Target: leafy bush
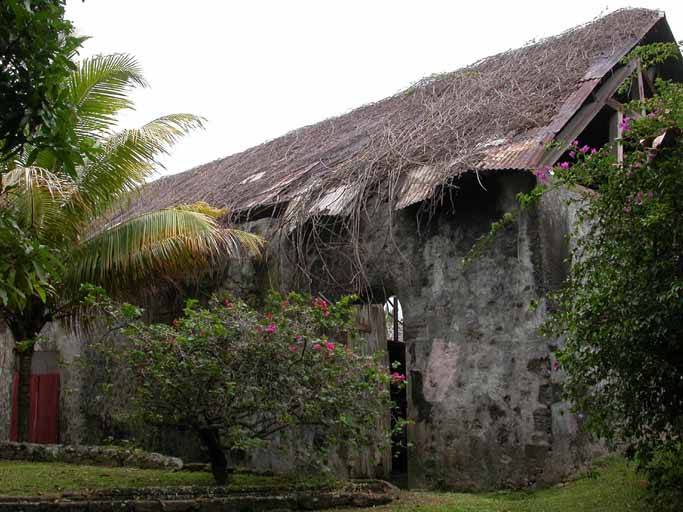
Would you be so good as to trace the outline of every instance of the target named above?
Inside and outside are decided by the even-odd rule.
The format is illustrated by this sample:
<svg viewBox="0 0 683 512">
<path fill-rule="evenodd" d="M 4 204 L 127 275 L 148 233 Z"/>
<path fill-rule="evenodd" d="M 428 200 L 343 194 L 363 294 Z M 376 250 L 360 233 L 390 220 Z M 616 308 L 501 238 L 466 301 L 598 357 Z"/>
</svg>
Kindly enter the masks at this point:
<svg viewBox="0 0 683 512">
<path fill-rule="evenodd" d="M 353 348 L 356 338 L 353 328 L 353 297 L 345 297 L 336 303 L 293 293 L 285 298 L 273 293 L 264 310 L 258 311 L 241 301 L 226 297 L 215 297 L 204 307 L 194 300 L 188 301 L 183 316 L 170 324 L 147 324 L 139 320 L 141 310 L 129 304 L 118 306 L 102 295 L 101 290 L 91 290 L 88 302 L 99 307 L 125 335 L 128 343 L 102 346 L 115 362 L 124 366 L 135 389 L 133 405 L 142 419 L 152 425 L 189 429 L 197 434 L 208 451 L 217 483 L 224 484 L 228 478 L 226 451 L 233 449 L 247 450 L 263 446 L 275 434 L 303 426 L 313 433 L 313 442 L 302 455 L 308 459 L 322 461 L 329 447 L 341 444 L 356 447 L 389 442 L 389 432 L 378 431 L 378 425 L 391 407 L 388 389 L 391 380 L 403 383 L 404 376 L 391 376 L 377 355 L 364 355 Z"/>
<path fill-rule="evenodd" d="M 647 460 L 641 461 L 640 468 L 647 476 L 650 490 L 654 496 L 654 500 L 659 510 L 679 510 L 683 501 L 683 442 L 677 440 L 656 447 Z"/>
</svg>

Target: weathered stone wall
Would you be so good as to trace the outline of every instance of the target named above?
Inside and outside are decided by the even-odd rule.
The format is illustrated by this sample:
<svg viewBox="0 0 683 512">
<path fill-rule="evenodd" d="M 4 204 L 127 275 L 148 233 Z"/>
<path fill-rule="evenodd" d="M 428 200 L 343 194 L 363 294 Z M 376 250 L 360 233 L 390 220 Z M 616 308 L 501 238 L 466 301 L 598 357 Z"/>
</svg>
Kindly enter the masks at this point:
<svg viewBox="0 0 683 512">
<path fill-rule="evenodd" d="M 80 442 L 84 433 L 84 426 L 80 395 L 82 391 L 81 373 L 78 361 L 86 338 L 78 328 L 65 326 L 57 322 L 49 322 L 41 332 L 42 341 L 35 346 L 36 352 L 55 352 L 59 354 L 58 370 L 60 374 L 60 441 L 67 444 Z M 0 383 L 0 441 L 8 440 L 11 416 L 11 386 L 15 365 L 14 340 L 9 330 L 4 324 L 0 324 Z"/>
<path fill-rule="evenodd" d="M 420 215 L 420 205 L 397 212 L 391 225 L 381 208 L 373 212 L 363 230 L 360 252 L 364 255 L 371 289 L 400 297 L 404 315 L 404 333 L 407 350 L 409 416 L 413 423 L 409 428 L 409 480 L 412 485 L 470 490 L 547 485 L 567 477 L 591 456 L 594 446 L 579 431 L 578 420 L 560 398 L 560 375 L 552 370 L 553 354 L 559 342 L 541 337 L 537 330 L 547 316 L 545 294 L 561 283 L 568 269 L 567 235 L 576 219 L 576 211 L 565 203 L 568 194 L 560 193 L 545 198 L 537 211 L 519 214 L 515 222 L 497 234 L 492 245 L 469 264 L 463 261 L 477 239 L 489 231 L 491 223 L 517 207 L 516 193 L 529 190 L 534 184 L 530 175 L 510 173 L 484 179 L 485 190 L 477 181 L 461 181 L 461 189 L 431 215 Z M 311 280 L 311 289 L 325 289 L 325 282 L 348 280 L 348 268 L 341 258 L 336 268 L 334 255 L 330 254 L 327 264 L 336 279 Z M 285 287 L 299 282 L 282 256 L 278 272 Z"/>
<path fill-rule="evenodd" d="M 118 467 L 135 467 L 145 469 L 165 469 L 178 470 L 183 468 L 183 461 L 178 458 L 166 456 L 156 453 L 117 447 L 112 447 L 77 445 L 55 445 L 24 443 L 0 442 L 0 460 L 9 460 L 39 462 L 56 462 L 73 464 Z"/>
</svg>

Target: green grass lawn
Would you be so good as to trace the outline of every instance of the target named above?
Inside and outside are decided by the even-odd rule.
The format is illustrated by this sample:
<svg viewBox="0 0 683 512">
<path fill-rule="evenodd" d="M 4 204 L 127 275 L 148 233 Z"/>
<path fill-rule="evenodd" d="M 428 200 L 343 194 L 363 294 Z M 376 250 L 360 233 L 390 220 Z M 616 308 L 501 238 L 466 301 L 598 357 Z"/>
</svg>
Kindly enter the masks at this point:
<svg viewBox="0 0 683 512">
<path fill-rule="evenodd" d="M 584 511 L 597 512 L 648 511 L 645 501 L 645 483 L 634 471 L 632 465 L 619 458 L 611 458 L 597 464 L 589 476 L 561 486 L 534 492 L 509 491 L 483 494 L 472 494 L 425 492 L 402 492 L 400 501 L 372 510 L 378 512 L 408 512 L 412 511 L 427 512 L 565 512 Z M 83 491 L 117 487 L 168 486 L 185 485 L 213 485 L 212 474 L 199 472 L 176 472 L 127 468 L 112 468 L 49 463 L 31 463 L 7 461 L 0 461 L 0 495 L 24 496 L 29 495 L 57 495 L 64 492 Z M 236 490 L 287 490 L 297 487 L 313 487 L 326 484 L 322 480 L 318 482 L 293 480 L 283 477 L 270 477 L 236 474 L 232 486 Z"/>
<path fill-rule="evenodd" d="M 206 472 L 177 472 L 162 470 L 149 470 L 133 468 L 88 466 L 56 463 L 37 463 L 0 460 L 0 496 L 44 496 L 59 495 L 65 492 L 86 492 L 100 489 L 160 486 L 214 486 L 213 474 Z M 246 474 L 235 474 L 230 487 L 236 491 L 268 490 L 277 491 L 281 490 L 328 487 L 334 483 L 329 480 L 317 479 L 300 480 L 279 476 L 271 477 Z"/>
<path fill-rule="evenodd" d="M 373 512 L 540 512 L 618 512 L 627 511 L 644 512 L 650 510 L 644 500 L 645 492 L 645 482 L 635 474 L 632 465 L 620 458 L 611 458 L 595 465 L 591 475 L 559 487 L 531 492 L 511 491 L 481 494 L 418 492 L 403 492 L 400 501 L 381 507 L 374 508 Z"/>
</svg>

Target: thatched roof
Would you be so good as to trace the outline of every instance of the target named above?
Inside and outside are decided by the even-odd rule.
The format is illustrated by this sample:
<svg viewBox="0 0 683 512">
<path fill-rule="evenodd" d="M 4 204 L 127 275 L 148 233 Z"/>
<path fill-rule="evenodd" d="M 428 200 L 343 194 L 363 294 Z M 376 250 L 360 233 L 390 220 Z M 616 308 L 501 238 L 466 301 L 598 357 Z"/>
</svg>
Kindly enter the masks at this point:
<svg viewBox="0 0 683 512">
<path fill-rule="evenodd" d="M 426 78 L 399 94 L 331 119 L 293 131 L 281 137 L 242 152 L 148 184 L 129 214 L 185 203 L 201 201 L 236 212 L 261 210 L 276 206 L 301 219 L 317 214 L 344 214 L 381 190 L 397 209 L 430 197 L 438 186 L 465 171 L 526 170 L 539 166 L 549 143 L 631 48 L 653 31 L 670 33 L 662 12 L 640 9 L 624 9 L 534 44 L 490 57 L 452 73 Z"/>
</svg>

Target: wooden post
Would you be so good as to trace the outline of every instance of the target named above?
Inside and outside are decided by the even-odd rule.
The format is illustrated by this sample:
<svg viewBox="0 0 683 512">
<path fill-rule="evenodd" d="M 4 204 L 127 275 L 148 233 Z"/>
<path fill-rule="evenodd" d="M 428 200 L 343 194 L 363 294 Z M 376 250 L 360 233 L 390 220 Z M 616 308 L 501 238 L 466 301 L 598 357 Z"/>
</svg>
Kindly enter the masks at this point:
<svg viewBox="0 0 683 512">
<path fill-rule="evenodd" d="M 644 88 L 643 72 L 640 60 L 638 60 L 637 69 L 638 93 L 638 99 L 642 101 L 646 100 Z M 644 106 L 641 109 L 641 113 L 644 117 L 646 114 Z"/>
<path fill-rule="evenodd" d="M 617 111 L 617 161 L 619 166 L 622 166 L 623 164 L 624 153 L 622 141 L 623 133 L 622 124 L 624 116 L 622 108 Z"/>
</svg>

